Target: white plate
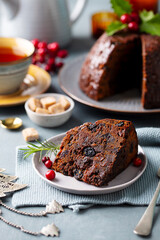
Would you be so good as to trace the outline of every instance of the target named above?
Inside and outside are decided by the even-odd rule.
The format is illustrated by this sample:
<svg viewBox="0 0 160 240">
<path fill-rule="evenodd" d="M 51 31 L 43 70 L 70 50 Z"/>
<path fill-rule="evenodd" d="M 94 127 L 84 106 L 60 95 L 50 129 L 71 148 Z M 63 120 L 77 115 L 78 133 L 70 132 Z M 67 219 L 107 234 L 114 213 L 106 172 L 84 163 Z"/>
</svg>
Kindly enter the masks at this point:
<svg viewBox="0 0 160 240">
<path fill-rule="evenodd" d="M 82 92 L 79 86 L 79 80 L 81 68 L 85 58 L 85 56 L 81 56 L 71 61 L 64 66 L 60 72 L 59 77 L 59 82 L 60 86 L 64 92 L 74 99 L 84 104 L 98 109 L 102 109 L 108 111 L 124 113 L 144 114 L 149 113 L 155 113 L 160 112 L 160 109 L 144 109 L 141 104 L 141 100 L 140 91 L 137 89 L 128 90 L 128 91 L 120 93 L 110 97 L 105 98 L 99 101 L 94 100 L 90 98 Z"/>
<path fill-rule="evenodd" d="M 147 164 L 147 160 L 145 155 L 141 147 L 139 145 L 138 148 L 138 155 L 142 160 L 142 165 L 139 167 L 135 167 L 132 163 L 121 173 L 118 176 L 108 183 L 108 185 L 103 187 L 97 187 L 77 180 L 73 177 L 66 176 L 60 173 L 56 172 L 56 178 L 52 181 L 47 180 L 45 176 L 45 174 L 48 170 L 45 166 L 39 159 L 40 154 L 39 153 L 35 153 L 33 157 L 33 167 L 37 174 L 45 181 L 52 186 L 63 191 L 76 194 L 91 195 L 100 194 L 104 194 L 118 191 L 123 189 L 134 183 L 143 173 L 145 171 Z M 65 135 L 65 133 L 58 135 L 47 140 L 50 142 L 54 142 L 56 144 L 60 144 L 60 143 Z M 54 153 L 51 157 L 51 160 L 54 161 L 55 155 L 54 157 Z"/>
</svg>

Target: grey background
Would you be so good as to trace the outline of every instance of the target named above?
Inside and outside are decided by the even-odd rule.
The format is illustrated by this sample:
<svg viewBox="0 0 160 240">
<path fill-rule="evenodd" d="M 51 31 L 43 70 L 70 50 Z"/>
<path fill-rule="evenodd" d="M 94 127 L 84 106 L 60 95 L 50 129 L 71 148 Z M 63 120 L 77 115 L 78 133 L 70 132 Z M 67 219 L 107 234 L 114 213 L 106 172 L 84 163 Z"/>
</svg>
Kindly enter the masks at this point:
<svg viewBox="0 0 160 240">
<path fill-rule="evenodd" d="M 1 208 L 6 219 L 23 226 L 29 230 L 38 231 L 44 226 L 53 222 L 61 229 L 60 239 L 80 240 L 85 239 L 99 240 L 103 239 L 114 240 L 134 240 L 142 238 L 133 234 L 133 230 L 137 222 L 138 222 L 146 207 L 139 207 L 123 205 L 124 206 L 96 206 L 86 210 L 83 210 L 78 213 L 74 213 L 66 208 L 64 213 L 55 215 L 56 216 L 50 215 L 46 217 L 36 218 L 27 217 L 15 214 L 3 208 Z M 12 116 L 18 116 L 22 118 L 23 122 L 23 127 L 15 132 L 0 128 L 0 167 L 5 168 L 7 173 L 11 174 L 15 174 L 15 160 L 16 146 L 25 144 L 22 135 L 21 130 L 26 127 L 35 127 L 38 131 L 42 140 L 49 138 L 57 134 L 64 132 L 77 125 L 79 125 L 87 121 L 94 121 L 107 117 L 112 118 L 132 120 L 136 127 L 153 126 L 159 126 L 160 120 L 160 114 L 148 115 L 132 115 L 114 114 L 88 107 L 76 102 L 73 114 L 70 120 L 62 126 L 57 128 L 43 128 L 36 125 L 29 120 L 25 113 L 24 107 L 23 105 L 19 106 L 0 108 L 0 119 Z M 93 13 L 100 10 L 106 10 L 110 8 L 108 0 L 88 0 L 88 3 L 81 17 L 73 27 L 73 38 L 72 42 L 68 48 L 70 54 L 66 61 L 70 61 L 72 59 L 89 50 L 94 41 L 91 37 L 90 22 L 90 18 Z M 13 239 L 19 240 L 32 239 L 36 239 L 36 237 L 25 234 L 11 227 L 0 221 L 0 239 L 4 239 L 8 240 Z M 159 238 L 160 208 L 157 206 L 155 213 L 153 231 L 151 236 L 147 238 L 156 240 Z M 49 92 L 62 92 L 58 85 L 58 79 L 56 75 L 52 79 L 52 85 L 48 91 Z M 38 212 L 44 208 L 39 207 L 27 207 L 26 211 Z M 11 205 L 11 196 L 7 196 L 4 200 L 7 204 Z M 76 1 L 72 0 L 70 4 L 71 9 Z M 41 236 L 40 239 L 46 239 L 46 237 Z"/>
</svg>

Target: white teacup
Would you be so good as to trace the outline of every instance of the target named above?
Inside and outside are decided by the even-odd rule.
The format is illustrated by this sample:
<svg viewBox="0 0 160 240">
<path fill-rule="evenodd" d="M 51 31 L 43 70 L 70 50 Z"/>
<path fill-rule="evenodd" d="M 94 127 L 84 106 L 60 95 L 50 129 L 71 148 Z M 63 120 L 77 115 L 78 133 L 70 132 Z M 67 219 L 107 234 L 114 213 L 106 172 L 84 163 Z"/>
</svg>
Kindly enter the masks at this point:
<svg viewBox="0 0 160 240">
<path fill-rule="evenodd" d="M 3 49 L 12 49 L 12 52 L 16 54 L 19 52 L 23 53 L 23 55 L 21 59 L 13 61 L 1 62 L 0 63 L 0 95 L 5 95 L 10 94 L 17 91 L 20 87 L 21 84 L 27 73 L 28 69 L 29 66 L 31 62 L 32 56 L 35 50 L 33 44 L 29 41 L 24 39 L 18 38 L 0 38 L 0 48 Z"/>
</svg>

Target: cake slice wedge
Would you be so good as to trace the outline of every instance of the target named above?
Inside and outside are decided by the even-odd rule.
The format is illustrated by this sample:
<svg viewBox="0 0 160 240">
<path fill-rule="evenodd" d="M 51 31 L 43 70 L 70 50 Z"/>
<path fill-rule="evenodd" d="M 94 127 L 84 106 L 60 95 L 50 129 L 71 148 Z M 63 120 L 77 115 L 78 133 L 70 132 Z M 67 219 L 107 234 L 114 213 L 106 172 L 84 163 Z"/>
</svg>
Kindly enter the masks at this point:
<svg viewBox="0 0 160 240">
<path fill-rule="evenodd" d="M 61 173 L 65 175 L 74 177 L 78 180 L 97 186 L 101 186 L 105 185 L 126 168 L 129 164 L 137 155 L 138 145 L 138 141 L 136 132 L 133 123 L 129 121 L 109 119 L 103 119 L 97 121 L 94 123 L 87 122 L 80 126 L 72 129 L 67 132 L 61 143 L 60 150 L 55 159 L 53 166 L 54 170 Z"/>
</svg>

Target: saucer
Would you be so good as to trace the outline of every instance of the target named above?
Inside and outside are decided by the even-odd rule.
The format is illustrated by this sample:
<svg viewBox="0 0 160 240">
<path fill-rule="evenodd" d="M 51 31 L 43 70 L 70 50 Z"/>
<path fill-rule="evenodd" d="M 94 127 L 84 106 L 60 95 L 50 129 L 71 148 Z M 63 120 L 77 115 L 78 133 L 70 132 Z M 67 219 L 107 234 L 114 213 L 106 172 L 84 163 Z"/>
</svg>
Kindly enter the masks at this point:
<svg viewBox="0 0 160 240">
<path fill-rule="evenodd" d="M 29 98 L 32 96 L 40 94 L 45 92 L 50 87 L 51 83 L 51 78 L 49 74 L 46 71 L 39 67 L 34 65 L 30 65 L 27 75 L 20 87 L 20 89 L 15 92 L 11 94 L 5 95 L 0 95 L 0 107 L 7 106 L 12 106 L 22 104 Z"/>
<path fill-rule="evenodd" d="M 45 165 L 40 160 L 39 162 L 40 156 L 40 152 L 35 153 L 33 156 L 32 160 L 33 168 L 40 178 L 53 187 L 63 191 L 66 192 L 75 194 L 86 195 L 91 195 L 106 194 L 115 192 L 126 188 L 131 185 L 135 182 L 141 177 L 145 170 L 147 165 L 147 159 L 145 154 L 141 146 L 138 146 L 138 157 L 141 158 L 142 162 L 141 166 L 137 167 L 133 166 L 133 165 L 132 161 L 127 168 L 119 174 L 113 179 L 105 186 L 99 187 L 94 186 L 81 181 L 76 180 L 74 177 L 67 176 L 62 174 L 58 172 L 56 172 L 56 178 L 52 181 L 46 179 L 45 175 L 47 170 Z M 48 141 L 60 146 L 61 140 L 65 137 L 66 133 L 63 133 L 56 136 L 54 136 L 47 140 Z M 54 162 L 55 156 L 53 153 L 50 155 L 50 159 Z"/>
</svg>

